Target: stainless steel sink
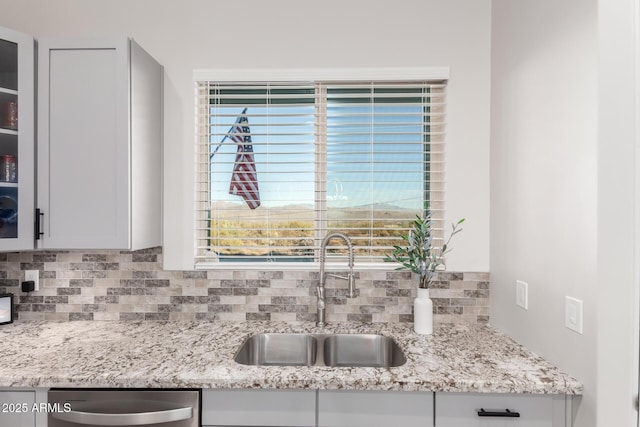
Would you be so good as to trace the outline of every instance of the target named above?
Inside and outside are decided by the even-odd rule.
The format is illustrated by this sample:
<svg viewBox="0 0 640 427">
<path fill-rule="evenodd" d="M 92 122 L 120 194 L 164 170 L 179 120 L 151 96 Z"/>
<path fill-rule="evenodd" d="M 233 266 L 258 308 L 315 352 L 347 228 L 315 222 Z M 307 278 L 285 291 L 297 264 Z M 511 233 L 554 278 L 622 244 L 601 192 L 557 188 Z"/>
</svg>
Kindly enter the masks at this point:
<svg viewBox="0 0 640 427">
<path fill-rule="evenodd" d="M 393 339 L 382 335 L 372 334 L 339 334 L 268 333 L 253 335 L 244 342 L 236 354 L 234 360 L 240 364 L 249 365 L 309 366 L 354 367 L 394 367 L 404 365 L 406 359 L 401 349 Z"/>
<path fill-rule="evenodd" d="M 352 367 L 394 367 L 402 365 L 407 361 L 402 351 L 394 340 L 386 336 L 370 334 L 336 334 L 338 335 L 327 336 L 324 342 L 324 362 L 326 366 Z"/>
<path fill-rule="evenodd" d="M 266 334 L 257 334 L 250 337 L 244 342 L 234 359 L 238 363 L 246 365 L 272 365 L 295 366 L 310 366 L 315 364 L 317 352 L 317 340 L 313 335 L 305 334 L 287 334 L 270 333 Z"/>
</svg>

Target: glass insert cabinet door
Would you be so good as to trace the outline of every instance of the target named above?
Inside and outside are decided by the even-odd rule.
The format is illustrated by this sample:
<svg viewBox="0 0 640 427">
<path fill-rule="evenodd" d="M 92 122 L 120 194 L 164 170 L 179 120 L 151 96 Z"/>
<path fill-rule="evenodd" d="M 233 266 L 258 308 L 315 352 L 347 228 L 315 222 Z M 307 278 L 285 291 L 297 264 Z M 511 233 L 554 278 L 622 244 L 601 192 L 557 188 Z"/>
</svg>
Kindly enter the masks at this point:
<svg viewBox="0 0 640 427">
<path fill-rule="evenodd" d="M 0 251 L 30 249 L 34 248 L 34 195 L 35 191 L 34 154 L 34 44 L 33 37 L 8 29 L 0 27 Z"/>
</svg>

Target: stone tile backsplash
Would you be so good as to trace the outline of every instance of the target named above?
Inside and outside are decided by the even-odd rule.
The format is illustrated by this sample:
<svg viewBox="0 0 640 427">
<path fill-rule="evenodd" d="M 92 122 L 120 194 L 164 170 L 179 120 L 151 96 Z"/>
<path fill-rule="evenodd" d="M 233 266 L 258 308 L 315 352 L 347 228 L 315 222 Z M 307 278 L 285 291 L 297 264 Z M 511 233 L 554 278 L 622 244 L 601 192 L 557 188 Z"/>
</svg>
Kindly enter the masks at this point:
<svg viewBox="0 0 640 427">
<path fill-rule="evenodd" d="M 10 292 L 15 295 L 17 319 L 28 320 L 192 320 L 205 319 L 238 320 L 316 321 L 315 289 L 319 278 L 318 271 L 258 271 L 254 270 L 238 271 L 225 270 L 205 271 L 166 271 L 162 269 L 162 251 L 160 247 L 139 251 L 59 251 L 0 253 L 0 293 Z M 413 320 L 412 309 L 416 291 L 415 281 L 409 272 L 372 270 L 356 272 L 356 298 L 347 298 L 346 281 L 327 278 L 327 321 L 409 322 Z M 434 323 L 489 323 L 489 272 L 440 272 L 438 281 L 430 293 L 434 303 Z M 40 274 L 40 291 L 28 295 L 20 291 L 20 282 L 24 280 L 24 270 L 38 270 Z"/>
</svg>

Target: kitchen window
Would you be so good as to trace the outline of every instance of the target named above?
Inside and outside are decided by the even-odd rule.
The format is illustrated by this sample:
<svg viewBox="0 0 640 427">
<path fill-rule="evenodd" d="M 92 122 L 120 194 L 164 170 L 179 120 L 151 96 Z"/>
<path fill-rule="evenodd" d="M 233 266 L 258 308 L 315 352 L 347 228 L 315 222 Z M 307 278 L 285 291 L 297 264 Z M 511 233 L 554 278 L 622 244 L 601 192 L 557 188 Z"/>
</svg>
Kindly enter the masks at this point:
<svg viewBox="0 0 640 427">
<path fill-rule="evenodd" d="M 432 212 L 436 242 L 443 237 L 444 189 L 444 134 L 445 80 L 363 81 L 276 81 L 264 82 L 197 80 L 198 139 L 196 265 L 200 267 L 250 262 L 299 265 L 317 261 L 320 242 L 327 233 L 338 231 L 350 236 L 358 262 L 379 263 L 395 244 L 402 244 L 402 236 L 427 202 Z M 327 254 L 337 260 L 347 252 L 342 242 L 334 242 Z"/>
</svg>

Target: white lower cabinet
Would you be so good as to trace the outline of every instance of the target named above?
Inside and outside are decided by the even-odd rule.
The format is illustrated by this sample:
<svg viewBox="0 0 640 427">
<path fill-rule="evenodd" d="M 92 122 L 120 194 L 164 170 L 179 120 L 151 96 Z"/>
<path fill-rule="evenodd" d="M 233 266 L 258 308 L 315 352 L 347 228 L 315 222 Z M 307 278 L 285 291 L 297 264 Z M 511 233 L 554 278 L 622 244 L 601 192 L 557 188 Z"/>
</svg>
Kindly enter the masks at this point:
<svg viewBox="0 0 640 427">
<path fill-rule="evenodd" d="M 320 390 L 318 394 L 318 427 L 325 427 L 431 427 L 433 423 L 433 393 L 429 392 L 368 391 L 330 391 Z"/>
<path fill-rule="evenodd" d="M 311 427 L 315 426 L 316 408 L 316 390 L 244 390 L 222 389 L 220 390 L 203 390 L 202 397 L 202 427 L 225 426 L 282 426 Z"/>
<path fill-rule="evenodd" d="M 566 407 L 565 396 L 545 395 L 535 395 L 468 393 L 436 393 L 435 404 L 435 427 L 569 427 L 566 421 Z"/>
<path fill-rule="evenodd" d="M 35 402 L 35 391 L 0 391 L 0 426 L 23 427 L 36 427 L 36 411 L 32 410 Z"/>
<path fill-rule="evenodd" d="M 204 389 L 202 395 L 202 427 L 236 426 L 277 427 L 400 427 L 571 427 L 572 398 L 562 395 L 505 394 L 475 393 L 447 393 L 388 391 L 302 390 L 266 390 Z"/>
<path fill-rule="evenodd" d="M 368 391 L 290 390 L 227 390 L 202 390 L 202 427 L 234 426 L 305 427 L 324 427 L 433 427 L 433 392 Z"/>
</svg>

